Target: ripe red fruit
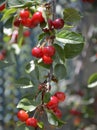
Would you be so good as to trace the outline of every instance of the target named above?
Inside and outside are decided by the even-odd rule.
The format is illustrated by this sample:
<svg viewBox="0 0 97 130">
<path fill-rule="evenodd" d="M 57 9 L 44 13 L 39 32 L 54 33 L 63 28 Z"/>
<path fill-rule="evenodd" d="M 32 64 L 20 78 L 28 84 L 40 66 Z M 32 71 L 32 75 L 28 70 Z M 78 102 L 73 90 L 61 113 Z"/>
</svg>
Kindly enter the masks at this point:
<svg viewBox="0 0 97 130">
<path fill-rule="evenodd" d="M 48 19 L 48 25 L 50 30 L 54 29 L 53 21 L 50 19 Z"/>
<path fill-rule="evenodd" d="M 75 109 L 71 109 L 70 112 L 71 115 L 77 116 L 81 115 L 81 112 Z"/>
<path fill-rule="evenodd" d="M 62 113 L 60 109 L 58 109 L 58 108 L 54 110 L 54 114 L 59 118 L 63 117 L 62 116 Z"/>
<path fill-rule="evenodd" d="M 52 109 L 54 109 L 58 107 L 58 101 L 57 97 L 53 96 L 52 96 L 49 102 L 46 104 L 47 108 Z"/>
<path fill-rule="evenodd" d="M 55 54 L 55 47 L 53 46 L 45 46 L 47 47 L 43 47 L 42 52 L 43 50 L 43 55 L 51 57 L 52 56 Z"/>
<path fill-rule="evenodd" d="M 13 24 L 15 25 L 13 26 L 19 27 L 21 23 L 21 19 L 16 18 Z"/>
<path fill-rule="evenodd" d="M 17 113 L 17 117 L 20 119 L 18 120 L 25 121 L 29 118 L 29 115 L 23 110 L 21 110 Z"/>
<path fill-rule="evenodd" d="M 40 23 L 44 22 L 44 19 L 41 12 L 35 12 L 32 17 L 32 24 L 35 25 L 39 24 Z"/>
<path fill-rule="evenodd" d="M 26 125 L 28 126 L 37 127 L 37 124 L 38 122 L 36 118 L 32 117 L 33 118 L 28 118 L 26 121 Z"/>
<path fill-rule="evenodd" d="M 4 3 L 0 5 L 0 11 L 3 11 L 5 8 L 6 4 Z"/>
<path fill-rule="evenodd" d="M 57 19 L 56 18 L 53 22 L 53 25 L 55 29 L 59 29 L 63 28 L 64 24 L 64 20 L 60 18 Z"/>
<path fill-rule="evenodd" d="M 59 102 L 63 102 L 65 100 L 66 96 L 63 92 L 57 92 L 53 95 L 56 96 L 59 101 Z"/>
<path fill-rule="evenodd" d="M 26 37 L 29 37 L 30 36 L 30 32 L 31 31 L 28 30 L 24 31 L 23 35 Z"/>
<path fill-rule="evenodd" d="M 51 57 L 43 55 L 42 59 L 45 64 L 52 64 L 53 61 Z"/>
<path fill-rule="evenodd" d="M 20 14 L 21 19 L 25 19 L 25 21 L 28 17 L 29 19 L 30 13 L 28 10 L 22 10 L 21 9 Z"/>
<path fill-rule="evenodd" d="M 32 50 L 32 55 L 37 58 L 41 58 L 43 55 L 42 49 L 39 47 L 34 47 Z"/>
</svg>

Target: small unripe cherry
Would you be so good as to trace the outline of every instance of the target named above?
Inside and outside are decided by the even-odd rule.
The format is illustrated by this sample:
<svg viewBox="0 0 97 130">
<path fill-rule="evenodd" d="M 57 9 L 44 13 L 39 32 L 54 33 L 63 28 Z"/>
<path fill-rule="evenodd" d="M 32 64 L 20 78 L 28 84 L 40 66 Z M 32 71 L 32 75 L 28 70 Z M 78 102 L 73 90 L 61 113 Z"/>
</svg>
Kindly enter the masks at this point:
<svg viewBox="0 0 97 130">
<path fill-rule="evenodd" d="M 31 33 L 29 32 L 31 31 L 28 30 L 24 31 L 23 35 L 26 37 L 29 37 Z"/>
<path fill-rule="evenodd" d="M 25 19 L 25 21 L 28 17 L 29 19 L 30 13 L 28 10 L 21 10 L 20 13 L 20 17 L 21 19 Z"/>
<path fill-rule="evenodd" d="M 43 54 L 43 55 L 51 57 L 52 56 L 55 54 L 55 47 L 53 46 L 47 46 L 42 48 Z"/>
<path fill-rule="evenodd" d="M 27 111 L 21 110 L 17 113 L 17 117 L 18 117 L 20 121 L 26 121 L 29 117 L 28 113 L 25 112 Z"/>
<path fill-rule="evenodd" d="M 56 96 L 59 101 L 59 102 L 63 102 L 65 100 L 66 96 L 63 92 L 57 92 L 53 95 Z"/>
<path fill-rule="evenodd" d="M 32 55 L 37 58 L 41 58 L 43 55 L 42 49 L 39 47 L 34 47 L 32 50 Z"/>
<path fill-rule="evenodd" d="M 60 18 L 57 18 L 59 19 L 55 19 L 53 22 L 53 25 L 55 29 L 62 29 L 64 25 L 64 20 Z"/>
<path fill-rule="evenodd" d="M 26 121 L 26 125 L 29 126 L 35 127 L 35 129 L 38 125 L 37 126 L 38 120 L 36 118 L 32 117 L 33 118 L 28 118 Z"/>
<path fill-rule="evenodd" d="M 52 64 L 53 61 L 51 57 L 44 55 L 43 55 L 42 59 L 44 63 L 50 65 L 48 64 Z"/>
</svg>

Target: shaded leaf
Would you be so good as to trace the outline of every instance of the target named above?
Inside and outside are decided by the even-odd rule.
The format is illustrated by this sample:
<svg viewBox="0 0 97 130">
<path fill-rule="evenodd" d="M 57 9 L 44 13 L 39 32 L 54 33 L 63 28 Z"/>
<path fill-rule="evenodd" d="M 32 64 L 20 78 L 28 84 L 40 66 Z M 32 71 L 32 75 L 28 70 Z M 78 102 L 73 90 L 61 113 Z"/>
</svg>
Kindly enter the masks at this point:
<svg viewBox="0 0 97 130">
<path fill-rule="evenodd" d="M 56 78 L 57 77 L 59 79 L 64 79 L 66 75 L 66 67 L 62 64 L 56 64 L 54 68 L 54 73 Z"/>
<path fill-rule="evenodd" d="M 22 77 L 16 81 L 16 86 L 23 88 L 26 88 L 33 87 L 33 85 L 30 79 L 26 77 Z"/>
<path fill-rule="evenodd" d="M 0 61 L 0 69 L 2 69 L 6 67 L 9 67 L 14 64 L 14 63 L 4 60 L 5 61 Z"/>
<path fill-rule="evenodd" d="M 71 24 L 69 23 L 74 23 L 79 22 L 80 18 L 81 19 L 79 11 L 75 10 L 77 9 L 71 8 L 66 8 L 65 10 L 64 8 L 63 15 L 65 23 L 69 24 L 67 23 Z"/>
<path fill-rule="evenodd" d="M 20 101 L 17 106 L 17 108 L 20 108 L 27 111 L 32 111 L 36 109 L 36 106 L 34 104 L 33 106 L 34 102 L 32 105 L 32 102 L 29 102 L 31 101 L 26 98 L 24 98 L 21 100 Z"/>
<path fill-rule="evenodd" d="M 0 0 L 0 5 L 4 3 L 5 3 L 6 0 Z"/>
<path fill-rule="evenodd" d="M 15 17 L 11 16 L 4 24 L 4 27 L 7 28 L 11 28 L 12 27 L 13 19 Z"/>
<path fill-rule="evenodd" d="M 64 122 L 55 116 L 53 112 L 49 110 L 46 110 L 47 114 L 48 122 L 52 125 L 56 127 L 61 127 L 66 123 Z"/>
<path fill-rule="evenodd" d="M 46 103 L 50 101 L 51 94 L 48 92 L 44 95 L 44 97 L 43 101 Z"/>
<path fill-rule="evenodd" d="M 82 43 L 80 44 L 66 44 L 64 48 L 65 57 L 68 58 L 72 58 L 76 56 L 81 53 L 82 49 L 83 51 L 84 44 Z"/>
<path fill-rule="evenodd" d="M 88 80 L 88 87 L 91 88 L 96 87 L 97 85 L 97 73 L 95 73 L 91 75 Z"/>
<path fill-rule="evenodd" d="M 60 32 L 56 34 L 56 40 L 59 42 L 63 43 L 64 45 L 67 44 L 79 44 L 84 43 L 84 40 L 81 34 L 74 32 L 72 32 L 67 30 L 64 30 L 60 31 Z"/>
<path fill-rule="evenodd" d="M 17 122 L 17 124 L 15 130 L 35 130 L 33 129 L 35 128 L 26 126 L 24 122 L 22 123 L 20 124 L 22 125 L 17 125 L 21 123 L 19 122 Z"/>
<path fill-rule="evenodd" d="M 56 54 L 57 52 L 59 57 L 64 63 L 65 61 L 65 56 L 64 49 L 60 46 L 58 44 L 54 44 L 54 45 L 56 49 Z"/>
</svg>

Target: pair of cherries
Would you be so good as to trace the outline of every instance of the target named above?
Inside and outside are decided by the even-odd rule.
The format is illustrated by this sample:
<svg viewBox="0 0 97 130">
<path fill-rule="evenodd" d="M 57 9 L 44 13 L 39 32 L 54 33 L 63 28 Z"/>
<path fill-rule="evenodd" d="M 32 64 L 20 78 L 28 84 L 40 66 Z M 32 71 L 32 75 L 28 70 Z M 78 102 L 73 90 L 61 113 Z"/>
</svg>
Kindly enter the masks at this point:
<svg viewBox="0 0 97 130">
<path fill-rule="evenodd" d="M 28 113 L 26 111 L 22 110 L 20 110 L 17 114 L 18 119 L 23 122 L 25 122 L 27 126 L 30 126 L 36 128 L 38 125 L 38 120 L 34 117 L 29 117 Z"/>
</svg>

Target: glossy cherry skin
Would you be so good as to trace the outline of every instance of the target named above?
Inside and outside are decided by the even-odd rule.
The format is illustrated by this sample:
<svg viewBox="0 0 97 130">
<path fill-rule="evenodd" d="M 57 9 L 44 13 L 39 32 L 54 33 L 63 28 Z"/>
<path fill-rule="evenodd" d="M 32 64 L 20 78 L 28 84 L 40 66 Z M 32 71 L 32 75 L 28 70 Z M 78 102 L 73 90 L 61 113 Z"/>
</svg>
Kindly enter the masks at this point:
<svg viewBox="0 0 97 130">
<path fill-rule="evenodd" d="M 62 29 L 64 25 L 64 20 L 60 18 L 57 18 L 59 19 L 55 19 L 53 22 L 53 25 L 55 29 Z"/>
<path fill-rule="evenodd" d="M 3 11 L 5 8 L 6 4 L 4 3 L 0 5 L 0 11 Z"/>
<path fill-rule="evenodd" d="M 42 59 L 44 63 L 50 65 L 48 64 L 52 64 L 53 61 L 51 57 L 43 55 Z"/>
<path fill-rule="evenodd" d="M 21 19 L 25 19 L 25 21 L 28 17 L 29 19 L 30 13 L 28 10 L 21 10 L 20 13 L 20 17 Z"/>
<path fill-rule="evenodd" d="M 54 96 L 52 96 L 49 102 L 46 104 L 47 108 L 52 109 L 56 109 L 58 107 L 58 103 L 59 103 L 57 98 Z"/>
<path fill-rule="evenodd" d="M 36 128 L 37 126 L 38 120 L 36 118 L 32 117 L 33 118 L 29 118 L 26 120 L 26 124 L 27 126 L 31 126 Z"/>
<path fill-rule="evenodd" d="M 28 112 L 27 114 L 24 110 L 20 110 L 17 114 L 17 116 L 19 120 L 24 122 L 25 121 L 29 118 Z"/>
<path fill-rule="evenodd" d="M 44 19 L 41 12 L 35 12 L 32 17 L 32 24 L 35 25 L 39 24 L 40 23 L 44 22 Z"/>
<path fill-rule="evenodd" d="M 43 54 L 43 55 L 47 56 L 51 56 L 50 57 L 54 55 L 55 53 L 55 47 L 53 46 L 47 46 L 42 48 Z"/>
<path fill-rule="evenodd" d="M 13 26 L 19 27 L 21 23 L 21 19 L 17 18 L 16 18 L 13 24 L 15 25 Z"/>
<path fill-rule="evenodd" d="M 37 58 L 41 58 L 43 55 L 42 49 L 39 47 L 34 47 L 32 50 L 32 55 Z"/>
<path fill-rule="evenodd" d="M 57 92 L 53 95 L 56 96 L 59 101 L 59 102 L 63 102 L 65 100 L 66 96 L 63 92 Z"/>
</svg>

